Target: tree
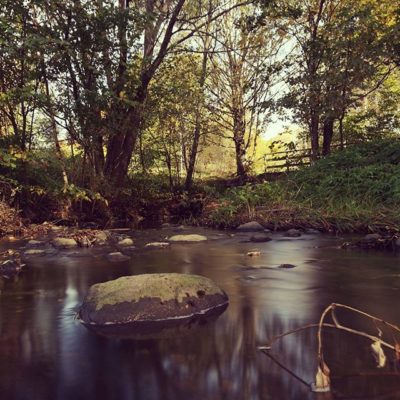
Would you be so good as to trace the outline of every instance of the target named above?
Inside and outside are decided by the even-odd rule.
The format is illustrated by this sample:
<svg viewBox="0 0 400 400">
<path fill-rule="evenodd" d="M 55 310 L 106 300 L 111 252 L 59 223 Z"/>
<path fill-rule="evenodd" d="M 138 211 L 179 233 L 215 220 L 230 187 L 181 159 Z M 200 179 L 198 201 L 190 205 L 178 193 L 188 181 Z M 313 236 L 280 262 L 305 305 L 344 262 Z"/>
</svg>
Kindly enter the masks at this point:
<svg viewBox="0 0 400 400">
<path fill-rule="evenodd" d="M 249 24 L 249 17 L 255 9 L 247 8 L 227 15 L 219 25 L 219 29 L 214 34 L 215 50 L 212 54 L 212 66 L 210 72 L 208 89 L 213 99 L 211 109 L 220 128 L 221 134 L 229 137 L 233 140 L 236 158 L 236 174 L 242 181 L 246 179 L 250 163 L 246 158 L 246 154 L 251 148 L 255 151 L 258 136 L 268 113 L 267 106 L 274 80 L 282 65 L 278 60 L 283 42 L 283 36 L 266 26 L 255 30 Z"/>
<path fill-rule="evenodd" d="M 12 130 L 12 137 L 11 144 L 18 146 L 23 152 L 31 144 L 34 114 L 37 108 L 38 87 L 39 79 L 37 47 L 31 40 L 32 28 L 32 17 L 29 11 L 29 5 L 22 1 L 12 2 L 4 0 L 0 12 L 0 112 L 3 123 L 10 127 L 3 134 L 9 134 Z"/>
<path fill-rule="evenodd" d="M 335 122 L 338 120 L 342 137 L 342 123 L 348 109 L 356 104 L 358 99 L 378 87 L 390 73 L 392 69 L 386 56 L 384 42 L 387 37 L 388 21 L 389 15 L 383 15 L 378 4 L 372 1 L 353 2 L 349 0 L 308 0 L 304 2 L 294 1 L 282 1 L 279 8 L 271 13 L 275 19 L 277 25 L 291 36 L 297 51 L 292 57 L 292 70 L 286 81 L 291 91 L 283 100 L 282 104 L 293 109 L 295 117 L 299 119 L 307 126 L 314 160 L 319 157 L 321 129 L 323 140 L 323 154 L 329 154 Z"/>
</svg>

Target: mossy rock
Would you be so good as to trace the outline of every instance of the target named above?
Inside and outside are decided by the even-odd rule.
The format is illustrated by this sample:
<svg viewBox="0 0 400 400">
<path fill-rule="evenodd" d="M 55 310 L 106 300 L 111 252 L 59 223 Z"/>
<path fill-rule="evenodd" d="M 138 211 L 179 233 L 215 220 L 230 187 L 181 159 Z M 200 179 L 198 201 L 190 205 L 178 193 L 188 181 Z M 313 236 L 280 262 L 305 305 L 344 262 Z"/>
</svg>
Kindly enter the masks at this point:
<svg viewBox="0 0 400 400">
<path fill-rule="evenodd" d="M 78 313 L 79 319 L 89 327 L 100 327 L 139 323 L 152 321 L 183 320 L 199 315 L 204 315 L 228 304 L 228 296 L 216 284 L 206 277 L 195 275 L 172 273 L 164 273 L 162 274 L 147 274 L 122 277 L 115 280 L 93 285 L 90 289 Z"/>
<path fill-rule="evenodd" d="M 240 225 L 235 229 L 242 232 L 251 232 L 262 231 L 265 229 L 259 222 L 255 221 L 251 221 Z"/>
<path fill-rule="evenodd" d="M 186 235 L 182 234 L 180 235 L 176 235 L 172 236 L 167 240 L 174 242 L 196 242 L 207 241 L 207 237 L 202 235 L 196 234 L 188 234 Z"/>
</svg>

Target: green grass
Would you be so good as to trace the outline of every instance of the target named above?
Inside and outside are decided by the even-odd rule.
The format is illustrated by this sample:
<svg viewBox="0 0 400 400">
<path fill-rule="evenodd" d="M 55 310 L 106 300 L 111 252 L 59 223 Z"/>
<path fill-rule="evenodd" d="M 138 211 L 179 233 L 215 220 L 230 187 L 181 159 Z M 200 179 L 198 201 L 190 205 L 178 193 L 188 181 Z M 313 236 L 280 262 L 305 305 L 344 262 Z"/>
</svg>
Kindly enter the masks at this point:
<svg viewBox="0 0 400 400">
<path fill-rule="evenodd" d="M 284 229 L 292 226 L 317 228 L 322 230 L 347 232 L 356 231 L 397 231 L 400 225 L 400 142 L 386 140 L 361 144 L 331 155 L 321 160 L 311 167 L 306 167 L 290 174 L 282 181 L 243 186 L 227 190 L 219 197 L 217 206 L 210 210 L 206 218 L 209 224 L 222 227 L 232 227 L 247 220 L 256 219 L 275 229 Z"/>
</svg>

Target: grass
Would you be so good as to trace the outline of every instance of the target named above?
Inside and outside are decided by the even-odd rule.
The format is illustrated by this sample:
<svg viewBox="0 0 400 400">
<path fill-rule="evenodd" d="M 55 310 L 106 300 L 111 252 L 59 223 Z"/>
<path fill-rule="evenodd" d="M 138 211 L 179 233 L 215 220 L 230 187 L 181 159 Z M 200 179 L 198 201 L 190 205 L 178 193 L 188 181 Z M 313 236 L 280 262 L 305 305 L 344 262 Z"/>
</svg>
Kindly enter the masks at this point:
<svg viewBox="0 0 400 400">
<path fill-rule="evenodd" d="M 207 224 L 220 227 L 232 227 L 249 220 L 256 219 L 273 229 L 286 229 L 290 227 L 308 227 L 327 231 L 352 232 L 398 231 L 400 226 L 400 141 L 381 141 L 362 144 L 331 155 L 321 160 L 314 165 L 289 174 L 281 181 L 247 185 L 226 190 L 209 208 L 204 216 Z"/>
</svg>

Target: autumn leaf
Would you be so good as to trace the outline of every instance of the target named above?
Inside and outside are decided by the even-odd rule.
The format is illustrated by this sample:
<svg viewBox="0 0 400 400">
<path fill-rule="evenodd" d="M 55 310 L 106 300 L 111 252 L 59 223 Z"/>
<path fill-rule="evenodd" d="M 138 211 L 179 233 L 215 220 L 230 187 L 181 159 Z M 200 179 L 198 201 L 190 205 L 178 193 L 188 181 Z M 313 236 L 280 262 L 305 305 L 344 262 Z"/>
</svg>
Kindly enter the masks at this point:
<svg viewBox="0 0 400 400">
<path fill-rule="evenodd" d="M 386 357 L 383 350 L 381 346 L 381 342 L 380 341 L 376 341 L 371 344 L 371 348 L 373 353 L 373 355 L 377 363 L 377 367 L 379 368 L 383 368 L 385 366 L 386 362 Z"/>
<path fill-rule="evenodd" d="M 316 375 L 315 381 L 316 382 L 312 383 L 311 388 L 313 392 L 329 392 L 330 390 L 330 371 L 328 367 L 324 361 L 321 361 L 318 367 Z"/>
</svg>

